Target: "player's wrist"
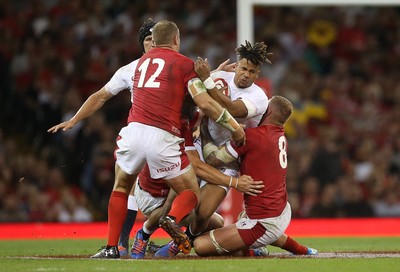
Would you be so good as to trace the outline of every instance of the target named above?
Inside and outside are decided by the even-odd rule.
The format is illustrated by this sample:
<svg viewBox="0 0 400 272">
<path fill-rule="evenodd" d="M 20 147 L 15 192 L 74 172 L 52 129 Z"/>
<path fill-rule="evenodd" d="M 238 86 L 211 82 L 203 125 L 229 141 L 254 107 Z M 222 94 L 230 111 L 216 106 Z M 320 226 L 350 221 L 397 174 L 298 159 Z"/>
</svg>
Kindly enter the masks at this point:
<svg viewBox="0 0 400 272">
<path fill-rule="evenodd" d="M 216 85 L 213 79 L 209 76 L 208 78 L 203 81 L 204 85 L 205 85 L 206 89 L 211 90 L 215 88 L 216 86 Z"/>
<path fill-rule="evenodd" d="M 233 177 L 230 177 L 229 186 L 227 187 L 231 187 L 237 189 L 238 187 L 239 182 L 239 178 L 234 178 L 237 180 L 233 181 Z M 234 185 L 231 183 L 235 183 Z"/>
</svg>

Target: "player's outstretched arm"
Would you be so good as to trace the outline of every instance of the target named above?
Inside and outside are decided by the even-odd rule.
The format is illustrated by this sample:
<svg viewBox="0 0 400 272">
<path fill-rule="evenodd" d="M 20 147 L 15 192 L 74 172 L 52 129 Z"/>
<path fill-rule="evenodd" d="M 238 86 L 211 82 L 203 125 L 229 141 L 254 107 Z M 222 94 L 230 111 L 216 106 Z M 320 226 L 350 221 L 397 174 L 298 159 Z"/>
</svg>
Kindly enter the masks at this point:
<svg viewBox="0 0 400 272">
<path fill-rule="evenodd" d="M 262 192 L 260 189 L 264 186 L 262 181 L 254 181 L 252 177 L 247 175 L 243 175 L 237 178 L 232 177 L 224 174 L 212 166 L 202 161 L 201 160 L 199 155 L 196 150 L 188 150 L 186 152 L 191 163 L 196 173 L 196 176 L 212 184 L 218 185 L 235 188 L 241 192 L 250 195 L 254 195 L 258 194 Z"/>
<path fill-rule="evenodd" d="M 113 95 L 103 87 L 103 88 L 89 96 L 87 100 L 85 101 L 77 112 L 70 120 L 63 122 L 48 129 L 47 132 L 54 133 L 61 129 L 65 131 L 74 127 L 76 123 L 90 116 L 105 104 L 105 102 L 115 95 Z"/>
</svg>

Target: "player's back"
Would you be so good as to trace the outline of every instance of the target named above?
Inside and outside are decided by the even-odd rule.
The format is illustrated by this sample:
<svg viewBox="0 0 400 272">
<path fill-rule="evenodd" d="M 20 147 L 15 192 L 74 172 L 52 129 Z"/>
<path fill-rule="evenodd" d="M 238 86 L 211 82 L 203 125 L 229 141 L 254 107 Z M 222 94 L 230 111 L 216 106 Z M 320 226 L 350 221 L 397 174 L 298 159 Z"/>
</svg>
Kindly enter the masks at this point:
<svg viewBox="0 0 400 272">
<path fill-rule="evenodd" d="M 245 146 L 239 148 L 239 154 L 242 160 L 240 169 L 243 174 L 252 176 L 254 180 L 262 180 L 265 186 L 260 194 L 255 197 L 246 195 L 244 196 L 248 214 L 250 218 L 259 218 L 274 217 L 280 215 L 286 205 L 287 199 L 286 184 L 287 162 L 287 141 L 284 135 L 284 131 L 283 127 L 272 125 L 264 125 L 259 127 L 246 130 L 247 141 Z M 241 148 L 244 152 L 240 152 Z"/>
<path fill-rule="evenodd" d="M 160 128 L 170 132 L 176 135 L 180 135 L 180 126 L 181 110 L 184 97 L 187 92 L 187 82 L 195 76 L 193 61 L 173 50 L 162 48 L 154 48 L 140 58 L 139 62 L 135 71 L 134 80 L 134 101 L 129 115 L 128 122 L 138 122 Z"/>
</svg>

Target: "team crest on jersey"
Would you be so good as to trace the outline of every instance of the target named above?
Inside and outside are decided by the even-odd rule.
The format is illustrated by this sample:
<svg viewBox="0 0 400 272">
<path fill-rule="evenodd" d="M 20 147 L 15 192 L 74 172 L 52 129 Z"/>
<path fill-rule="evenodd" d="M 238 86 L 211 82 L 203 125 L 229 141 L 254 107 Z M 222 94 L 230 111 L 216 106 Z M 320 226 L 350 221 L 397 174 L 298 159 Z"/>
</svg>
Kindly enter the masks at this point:
<svg viewBox="0 0 400 272">
<path fill-rule="evenodd" d="M 214 81 L 218 89 L 223 89 L 222 91 L 224 95 L 228 96 L 229 98 L 230 96 L 230 91 L 228 83 L 224 80 L 226 79 L 221 78 L 217 78 L 215 79 L 214 80 Z"/>
</svg>

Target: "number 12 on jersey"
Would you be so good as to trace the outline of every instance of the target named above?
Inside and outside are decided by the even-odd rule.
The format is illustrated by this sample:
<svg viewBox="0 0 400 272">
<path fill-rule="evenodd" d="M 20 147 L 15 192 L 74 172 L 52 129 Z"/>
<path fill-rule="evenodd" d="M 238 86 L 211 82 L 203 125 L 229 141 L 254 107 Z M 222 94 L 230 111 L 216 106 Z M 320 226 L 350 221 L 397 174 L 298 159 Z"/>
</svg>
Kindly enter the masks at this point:
<svg viewBox="0 0 400 272">
<path fill-rule="evenodd" d="M 163 69 L 166 62 L 162 59 L 158 58 L 152 59 L 148 58 L 139 66 L 138 70 L 140 73 L 140 77 L 138 83 L 138 87 L 155 88 L 159 88 L 160 86 L 160 82 L 156 80 L 158 76 L 159 76 Z M 151 60 L 151 63 L 157 65 L 157 68 L 155 72 L 150 76 L 146 82 L 144 82 L 146 75 L 150 62 Z"/>
</svg>

